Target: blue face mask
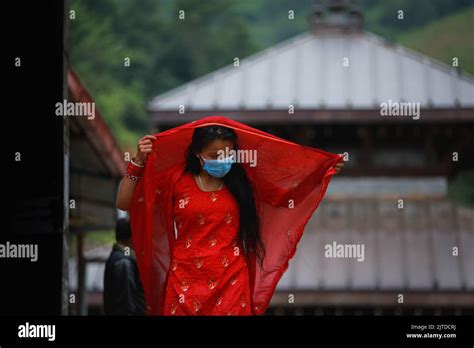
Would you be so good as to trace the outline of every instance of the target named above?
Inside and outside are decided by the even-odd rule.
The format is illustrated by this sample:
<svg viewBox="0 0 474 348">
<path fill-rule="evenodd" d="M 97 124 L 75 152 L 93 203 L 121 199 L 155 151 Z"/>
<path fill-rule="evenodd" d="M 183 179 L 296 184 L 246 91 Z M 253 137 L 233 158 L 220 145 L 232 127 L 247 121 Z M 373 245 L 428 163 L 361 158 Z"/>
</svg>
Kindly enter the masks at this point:
<svg viewBox="0 0 474 348">
<path fill-rule="evenodd" d="M 214 160 L 208 159 L 204 159 L 201 154 L 201 157 L 204 162 L 203 169 L 210 175 L 215 177 L 220 178 L 224 177 L 230 170 L 234 161 L 232 156 L 230 156 L 224 159 L 218 159 Z"/>
</svg>

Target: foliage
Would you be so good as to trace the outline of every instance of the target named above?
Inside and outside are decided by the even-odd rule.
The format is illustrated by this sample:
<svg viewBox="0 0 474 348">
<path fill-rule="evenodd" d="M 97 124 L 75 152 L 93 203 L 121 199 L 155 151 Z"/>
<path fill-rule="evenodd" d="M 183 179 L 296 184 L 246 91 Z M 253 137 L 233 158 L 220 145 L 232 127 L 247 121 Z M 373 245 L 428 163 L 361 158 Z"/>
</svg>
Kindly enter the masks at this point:
<svg viewBox="0 0 474 348">
<path fill-rule="evenodd" d="M 70 10 L 75 10 L 75 19 L 69 20 L 69 61 L 95 99 L 102 114 L 124 151 L 134 151 L 136 140 L 150 131 L 146 106 L 153 97 L 198 77 L 231 63 L 235 57 L 243 58 L 262 49 L 302 32 L 308 30 L 307 20 L 314 0 L 139 0 L 70 0 Z M 461 67 L 474 74 L 474 52 L 472 44 L 474 16 L 474 0 L 358 0 L 358 4 L 365 18 L 364 29 L 378 34 L 448 63 L 455 57 L 459 58 Z M 474 203 L 471 184 L 474 180 L 472 174 L 459 178 L 450 189 L 450 196 Z M 292 20 L 288 20 L 288 13 L 292 9 L 296 17 Z M 123 66 L 125 57 L 130 57 L 130 67 Z M 182 9 L 185 14 L 185 20 L 179 20 L 178 15 Z M 403 10 L 403 19 L 399 19 L 399 10 Z M 471 187 L 471 192 L 463 187 Z"/>
</svg>

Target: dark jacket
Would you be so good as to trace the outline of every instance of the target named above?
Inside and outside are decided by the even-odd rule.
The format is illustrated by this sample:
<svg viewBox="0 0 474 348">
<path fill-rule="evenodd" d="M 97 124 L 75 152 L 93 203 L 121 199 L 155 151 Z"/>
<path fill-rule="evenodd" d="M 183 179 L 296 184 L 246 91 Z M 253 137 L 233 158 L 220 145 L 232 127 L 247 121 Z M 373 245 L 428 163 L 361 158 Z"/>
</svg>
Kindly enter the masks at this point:
<svg viewBox="0 0 474 348">
<path fill-rule="evenodd" d="M 145 315 L 145 303 L 143 289 L 140 280 L 134 252 L 130 249 L 126 255 L 126 250 L 121 244 L 115 243 L 106 264 L 104 278 L 104 311 L 106 315 Z"/>
</svg>

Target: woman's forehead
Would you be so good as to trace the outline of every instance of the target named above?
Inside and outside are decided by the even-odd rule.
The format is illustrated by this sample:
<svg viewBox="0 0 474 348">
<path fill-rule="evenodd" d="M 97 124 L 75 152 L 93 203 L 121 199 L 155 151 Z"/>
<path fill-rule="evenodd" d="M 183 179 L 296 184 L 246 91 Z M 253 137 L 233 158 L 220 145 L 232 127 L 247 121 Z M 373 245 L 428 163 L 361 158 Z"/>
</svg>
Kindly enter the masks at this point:
<svg viewBox="0 0 474 348">
<path fill-rule="evenodd" d="M 208 152 L 216 152 L 220 150 L 225 150 L 226 147 L 230 148 L 228 149 L 233 149 L 233 144 L 230 140 L 226 140 L 216 139 L 211 142 L 205 146 L 204 145 L 203 151 Z"/>
</svg>

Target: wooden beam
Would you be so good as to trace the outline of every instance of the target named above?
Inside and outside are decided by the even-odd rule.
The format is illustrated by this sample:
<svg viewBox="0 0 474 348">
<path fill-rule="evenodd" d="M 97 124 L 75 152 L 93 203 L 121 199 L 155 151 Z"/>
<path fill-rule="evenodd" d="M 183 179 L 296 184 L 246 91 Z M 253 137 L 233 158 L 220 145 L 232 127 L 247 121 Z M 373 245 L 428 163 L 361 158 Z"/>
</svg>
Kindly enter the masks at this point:
<svg viewBox="0 0 474 348">
<path fill-rule="evenodd" d="M 327 110 L 329 109 L 315 110 L 311 109 L 307 110 L 296 109 L 293 115 L 288 114 L 288 110 L 216 110 L 212 109 L 208 110 L 187 110 L 186 114 L 182 115 L 178 114 L 177 110 L 149 111 L 152 125 L 154 127 L 158 127 L 162 125 L 175 126 L 206 117 L 212 115 L 219 115 L 231 118 L 237 121 L 252 124 L 282 124 L 295 123 L 308 124 L 327 123 L 331 124 L 348 123 L 399 124 L 442 123 L 474 123 L 474 108 L 460 108 L 458 109 L 423 109 L 421 117 L 417 120 L 407 117 L 389 117 L 380 115 L 380 110 L 376 109 L 353 110 L 343 109 Z"/>
<path fill-rule="evenodd" d="M 386 176 L 390 177 L 409 176 L 419 177 L 424 176 L 441 176 L 446 177 L 448 172 L 445 167 L 441 166 L 437 167 L 423 167 L 419 168 L 415 167 L 409 168 L 411 167 L 370 167 L 358 166 L 350 168 L 351 167 L 346 168 L 341 172 L 340 176 L 352 176 L 356 177 L 361 176 L 365 177 L 370 176 Z"/>
<path fill-rule="evenodd" d="M 287 307 L 306 306 L 328 306 L 332 305 L 343 306 L 447 306 L 453 306 L 474 307 L 474 293 L 462 292 L 443 292 L 427 291 L 411 292 L 404 290 L 398 291 L 305 291 L 295 292 L 279 291 L 274 294 L 271 303 L 272 306 L 283 306 Z M 399 292 L 404 294 L 404 303 L 400 305 L 397 301 Z M 289 303 L 288 300 L 290 294 L 294 295 L 294 303 Z"/>
</svg>

